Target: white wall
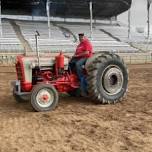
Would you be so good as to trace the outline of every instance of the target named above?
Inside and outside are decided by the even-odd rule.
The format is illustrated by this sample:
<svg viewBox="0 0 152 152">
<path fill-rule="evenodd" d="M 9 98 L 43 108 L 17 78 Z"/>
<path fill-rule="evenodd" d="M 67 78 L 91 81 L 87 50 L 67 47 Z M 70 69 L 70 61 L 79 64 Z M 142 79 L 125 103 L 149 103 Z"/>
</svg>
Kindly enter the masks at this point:
<svg viewBox="0 0 152 152">
<path fill-rule="evenodd" d="M 137 27 L 143 27 L 145 30 L 146 32 L 147 26 L 147 0 L 133 0 L 131 10 L 131 25 L 133 29 Z M 122 21 L 120 22 L 127 24 L 128 18 L 128 12 L 126 12 L 118 16 L 118 21 Z M 152 5 L 151 3 L 150 16 L 151 28 L 152 28 Z M 152 33 L 152 29 L 151 29 L 151 33 Z"/>
</svg>

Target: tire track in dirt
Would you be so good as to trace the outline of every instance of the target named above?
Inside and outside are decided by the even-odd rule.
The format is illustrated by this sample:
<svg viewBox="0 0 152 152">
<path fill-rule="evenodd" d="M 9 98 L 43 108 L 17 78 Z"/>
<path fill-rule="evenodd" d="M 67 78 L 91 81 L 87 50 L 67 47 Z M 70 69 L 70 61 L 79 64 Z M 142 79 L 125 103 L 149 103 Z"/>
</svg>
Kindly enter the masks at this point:
<svg viewBox="0 0 152 152">
<path fill-rule="evenodd" d="M 18 103 L 13 99 L 10 87 L 8 81 L 15 79 L 15 73 L 11 75 L 6 74 L 0 74 L 0 92 L 1 96 L 0 103 L 0 121 L 1 119 L 0 128 L 0 151 L 5 152 L 27 151 L 34 152 L 78 152 L 100 152 L 101 150 L 104 152 L 144 152 L 142 151 L 150 152 L 152 148 L 152 110 L 152 95 L 150 91 L 152 84 L 151 70 L 152 66 L 148 65 L 150 67 L 144 66 L 145 67 L 135 65 L 130 67 L 130 74 L 129 93 L 125 101 L 122 102 L 115 105 L 95 105 L 87 99 L 81 98 L 61 97 L 58 108 L 52 112 L 44 113 L 37 113 L 33 111 L 29 103 Z"/>
</svg>

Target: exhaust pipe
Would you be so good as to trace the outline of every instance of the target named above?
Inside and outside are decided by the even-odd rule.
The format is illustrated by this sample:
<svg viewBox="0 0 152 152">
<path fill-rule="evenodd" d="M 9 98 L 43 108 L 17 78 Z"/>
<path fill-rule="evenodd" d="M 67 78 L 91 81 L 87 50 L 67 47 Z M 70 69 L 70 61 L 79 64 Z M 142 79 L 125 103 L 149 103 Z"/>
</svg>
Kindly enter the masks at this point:
<svg viewBox="0 0 152 152">
<path fill-rule="evenodd" d="M 40 35 L 38 31 L 37 30 L 35 35 L 36 45 L 36 50 L 38 61 L 38 67 L 40 67 L 40 55 L 38 47 L 38 38 Z"/>
</svg>

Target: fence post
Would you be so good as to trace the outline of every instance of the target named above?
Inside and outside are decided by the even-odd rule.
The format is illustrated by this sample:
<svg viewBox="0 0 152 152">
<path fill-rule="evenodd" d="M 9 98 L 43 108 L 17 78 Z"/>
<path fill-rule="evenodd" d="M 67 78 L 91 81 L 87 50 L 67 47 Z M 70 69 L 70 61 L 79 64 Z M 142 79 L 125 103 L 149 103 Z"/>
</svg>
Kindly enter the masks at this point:
<svg viewBox="0 0 152 152">
<path fill-rule="evenodd" d="M 128 39 L 130 39 L 130 35 L 131 27 L 131 9 L 129 9 L 128 12 Z"/>
<path fill-rule="evenodd" d="M 92 1 L 89 2 L 90 16 L 90 37 L 92 41 L 93 28 L 93 21 L 92 23 L 93 17 L 93 9 L 92 11 L 93 7 Z"/>
<path fill-rule="evenodd" d="M 48 28 L 49 36 L 49 40 L 51 37 L 51 31 L 50 18 L 50 7 L 51 1 L 49 0 L 47 0 L 46 5 L 46 9 L 48 22 Z"/>
<path fill-rule="evenodd" d="M 145 65 L 147 61 L 147 56 L 145 54 L 145 63 L 144 61 Z"/>
<path fill-rule="evenodd" d="M 2 26 L 2 20 L 1 7 L 1 0 L 0 1 L 0 37 L 4 36 L 3 35 Z"/>
</svg>

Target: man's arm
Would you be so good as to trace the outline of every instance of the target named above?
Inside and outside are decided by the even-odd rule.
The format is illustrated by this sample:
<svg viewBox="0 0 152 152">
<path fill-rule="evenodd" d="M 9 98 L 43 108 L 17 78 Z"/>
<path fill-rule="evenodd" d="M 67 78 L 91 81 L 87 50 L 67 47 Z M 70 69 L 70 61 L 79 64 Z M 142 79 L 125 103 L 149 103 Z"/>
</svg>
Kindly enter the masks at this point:
<svg viewBox="0 0 152 152">
<path fill-rule="evenodd" d="M 75 53 L 74 57 L 83 57 L 87 55 L 89 55 L 89 51 L 85 51 L 77 55 Z"/>
<path fill-rule="evenodd" d="M 67 57 L 65 58 L 71 59 L 73 57 L 65 54 L 64 57 Z"/>
</svg>

